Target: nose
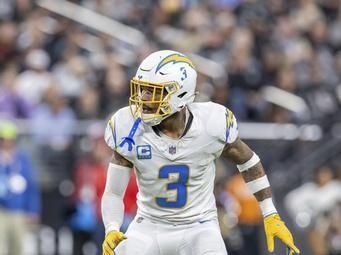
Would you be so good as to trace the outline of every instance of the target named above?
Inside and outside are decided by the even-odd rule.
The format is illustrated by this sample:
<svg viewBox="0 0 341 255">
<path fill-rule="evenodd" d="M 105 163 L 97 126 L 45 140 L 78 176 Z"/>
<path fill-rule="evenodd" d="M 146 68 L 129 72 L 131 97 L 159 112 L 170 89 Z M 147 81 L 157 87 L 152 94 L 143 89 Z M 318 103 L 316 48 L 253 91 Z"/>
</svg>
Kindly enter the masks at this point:
<svg viewBox="0 0 341 255">
<path fill-rule="evenodd" d="M 151 101 L 152 99 L 153 93 L 151 91 L 147 90 L 142 90 L 141 97 L 142 100 L 145 101 Z"/>
</svg>

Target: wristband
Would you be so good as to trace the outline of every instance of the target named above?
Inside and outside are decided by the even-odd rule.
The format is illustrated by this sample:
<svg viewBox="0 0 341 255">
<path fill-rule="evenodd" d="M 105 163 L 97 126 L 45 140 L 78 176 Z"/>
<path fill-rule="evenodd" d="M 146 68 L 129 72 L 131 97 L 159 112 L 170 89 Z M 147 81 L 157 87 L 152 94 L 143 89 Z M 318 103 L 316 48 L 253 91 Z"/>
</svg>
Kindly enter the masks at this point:
<svg viewBox="0 0 341 255">
<path fill-rule="evenodd" d="M 272 214 L 277 213 L 277 211 L 273 203 L 272 198 L 267 198 L 262 201 L 259 202 L 259 205 L 261 209 L 264 218 Z"/>
</svg>

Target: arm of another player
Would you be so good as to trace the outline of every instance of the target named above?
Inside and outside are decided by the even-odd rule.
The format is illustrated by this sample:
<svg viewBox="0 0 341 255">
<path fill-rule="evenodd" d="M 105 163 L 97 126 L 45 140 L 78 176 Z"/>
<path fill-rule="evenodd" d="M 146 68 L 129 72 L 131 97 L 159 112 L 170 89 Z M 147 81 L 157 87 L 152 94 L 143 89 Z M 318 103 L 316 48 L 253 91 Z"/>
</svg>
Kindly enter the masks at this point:
<svg viewBox="0 0 341 255">
<path fill-rule="evenodd" d="M 276 237 L 282 240 L 283 243 L 291 250 L 289 254 L 300 253 L 299 249 L 295 246 L 292 235 L 278 214 L 276 209 L 272 201 L 272 196 L 269 182 L 259 158 L 239 137 L 233 143 L 225 145 L 222 156 L 236 164 L 250 190 L 254 195 L 258 201 L 264 217 L 264 225 L 269 253 L 274 251 L 274 238 Z"/>
<path fill-rule="evenodd" d="M 114 151 L 112 159 L 109 165 L 107 173 L 107 177 L 105 189 L 102 199 L 101 207 L 102 209 L 102 216 L 105 228 L 105 239 L 102 246 L 103 255 L 114 255 L 114 249 L 122 240 L 126 239 L 125 235 L 121 232 L 119 230 L 123 220 L 124 214 L 124 210 L 123 197 L 129 181 L 132 167 L 133 167 L 132 163 L 125 159 L 125 158 L 115 151 Z"/>
</svg>

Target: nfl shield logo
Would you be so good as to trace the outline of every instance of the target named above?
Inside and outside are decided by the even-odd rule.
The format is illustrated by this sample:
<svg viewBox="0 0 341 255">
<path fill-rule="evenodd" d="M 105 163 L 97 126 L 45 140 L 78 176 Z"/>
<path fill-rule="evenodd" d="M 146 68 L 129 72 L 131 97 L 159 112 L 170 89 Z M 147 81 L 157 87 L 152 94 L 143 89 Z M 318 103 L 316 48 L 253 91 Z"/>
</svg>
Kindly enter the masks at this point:
<svg viewBox="0 0 341 255">
<path fill-rule="evenodd" d="M 169 147 L 169 153 L 172 155 L 176 153 L 176 146 L 172 145 L 170 146 Z"/>
</svg>

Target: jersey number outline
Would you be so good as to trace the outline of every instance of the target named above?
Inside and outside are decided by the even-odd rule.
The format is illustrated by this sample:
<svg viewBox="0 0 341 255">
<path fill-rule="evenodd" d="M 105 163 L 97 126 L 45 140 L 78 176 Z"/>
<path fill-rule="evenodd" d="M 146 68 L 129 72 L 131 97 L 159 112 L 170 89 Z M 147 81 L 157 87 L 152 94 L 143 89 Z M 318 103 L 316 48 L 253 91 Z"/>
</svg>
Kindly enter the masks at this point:
<svg viewBox="0 0 341 255">
<path fill-rule="evenodd" d="M 178 174 L 178 178 L 177 181 L 167 183 L 167 191 L 170 190 L 176 190 L 177 192 L 177 197 L 175 201 L 171 201 L 167 198 L 161 197 L 157 197 L 156 200 L 157 205 L 161 207 L 170 208 L 182 208 L 187 202 L 187 184 L 189 176 L 189 167 L 186 165 L 166 165 L 162 167 L 161 167 L 159 171 L 159 178 L 165 179 L 169 179 L 171 173 L 172 174 Z"/>
</svg>

